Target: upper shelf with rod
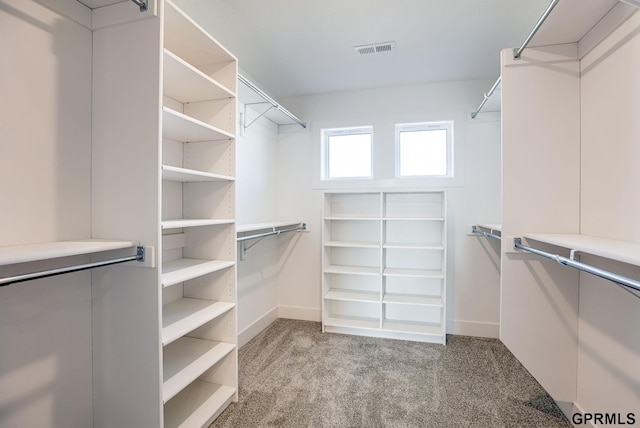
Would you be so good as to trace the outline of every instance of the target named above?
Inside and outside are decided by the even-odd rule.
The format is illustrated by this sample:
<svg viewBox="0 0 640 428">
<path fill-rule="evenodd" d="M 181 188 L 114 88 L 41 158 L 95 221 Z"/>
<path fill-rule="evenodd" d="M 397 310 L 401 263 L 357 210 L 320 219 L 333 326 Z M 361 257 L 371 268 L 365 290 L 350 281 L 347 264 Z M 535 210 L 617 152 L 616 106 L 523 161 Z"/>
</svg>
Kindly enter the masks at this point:
<svg viewBox="0 0 640 428">
<path fill-rule="evenodd" d="M 298 125 L 305 129 L 308 125 L 291 113 L 263 91 L 243 76 L 238 73 L 238 81 L 243 84 L 238 86 L 238 97 L 240 101 L 244 106 L 242 114 L 242 125 L 243 129 L 247 129 L 261 117 L 265 117 L 277 125 Z M 257 117 L 247 118 L 247 107 L 251 108 L 257 112 Z"/>
</svg>

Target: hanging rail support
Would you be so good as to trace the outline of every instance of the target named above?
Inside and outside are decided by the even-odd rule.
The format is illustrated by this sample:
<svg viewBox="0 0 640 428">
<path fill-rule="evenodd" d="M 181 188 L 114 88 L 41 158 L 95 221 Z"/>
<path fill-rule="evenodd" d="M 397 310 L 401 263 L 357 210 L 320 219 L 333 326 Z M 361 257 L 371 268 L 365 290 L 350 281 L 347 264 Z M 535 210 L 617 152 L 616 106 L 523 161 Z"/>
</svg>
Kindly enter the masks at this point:
<svg viewBox="0 0 640 428">
<path fill-rule="evenodd" d="M 136 4 L 140 8 L 140 12 L 143 12 L 147 11 L 148 7 L 148 0 L 132 0 L 132 2 Z"/>
<path fill-rule="evenodd" d="M 548 17 L 552 11 L 559 2 L 559 0 L 552 0 L 552 1 L 546 10 L 540 18 L 525 40 L 520 47 L 521 48 L 514 49 L 514 60 L 520 59 L 522 53 Z"/>
<path fill-rule="evenodd" d="M 574 268 L 608 280 L 622 286 L 636 291 L 640 291 L 640 281 L 610 272 L 575 260 L 545 252 L 528 246 L 522 245 L 522 238 L 514 238 L 513 241 L 515 248 L 526 251 L 557 262 L 560 264 Z M 634 293 L 630 293 L 639 298 L 640 296 Z"/>
<path fill-rule="evenodd" d="M 501 75 L 496 81 L 489 91 L 488 93 L 484 94 L 484 98 L 483 100 L 477 109 L 471 114 L 471 119 L 475 119 L 477 115 L 482 109 L 488 100 L 493 94 L 501 82 Z"/>
<path fill-rule="evenodd" d="M 136 249 L 136 255 L 129 256 L 115 259 L 89 263 L 85 264 L 65 267 L 23 274 L 2 278 L 0 278 L 0 286 L 5 286 L 21 282 L 48 277 L 90 269 L 133 261 L 145 262 L 145 248 L 139 245 Z"/>
<path fill-rule="evenodd" d="M 294 228 L 284 229 L 280 229 L 276 230 L 274 226 L 273 231 L 253 235 L 238 237 L 236 241 L 240 243 L 240 260 L 245 260 L 245 258 L 247 251 L 259 242 L 266 237 L 294 231 L 303 231 L 307 230 L 306 223 L 302 223 L 302 225 Z M 246 245 L 246 241 L 252 239 L 258 239 L 258 241 L 248 246 Z"/>
<path fill-rule="evenodd" d="M 502 237 L 493 233 L 486 232 L 482 230 L 480 230 L 476 225 L 472 225 L 472 233 L 482 235 L 487 238 L 492 238 L 501 241 Z"/>
</svg>

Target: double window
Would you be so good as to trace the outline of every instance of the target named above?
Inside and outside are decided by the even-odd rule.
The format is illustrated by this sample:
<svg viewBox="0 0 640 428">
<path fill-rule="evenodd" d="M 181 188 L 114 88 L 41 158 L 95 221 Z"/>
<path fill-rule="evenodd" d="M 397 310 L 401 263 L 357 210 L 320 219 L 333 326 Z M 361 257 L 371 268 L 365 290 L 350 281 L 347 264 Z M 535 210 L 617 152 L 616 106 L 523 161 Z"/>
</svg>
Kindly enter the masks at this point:
<svg viewBox="0 0 640 428">
<path fill-rule="evenodd" d="M 443 121 L 395 125 L 395 178 L 430 178 L 453 177 L 453 121 Z M 322 176 L 323 180 L 344 179 L 374 179 L 373 168 L 373 127 L 359 127 L 357 128 L 342 128 L 324 129 L 321 134 L 322 142 L 323 161 Z"/>
</svg>

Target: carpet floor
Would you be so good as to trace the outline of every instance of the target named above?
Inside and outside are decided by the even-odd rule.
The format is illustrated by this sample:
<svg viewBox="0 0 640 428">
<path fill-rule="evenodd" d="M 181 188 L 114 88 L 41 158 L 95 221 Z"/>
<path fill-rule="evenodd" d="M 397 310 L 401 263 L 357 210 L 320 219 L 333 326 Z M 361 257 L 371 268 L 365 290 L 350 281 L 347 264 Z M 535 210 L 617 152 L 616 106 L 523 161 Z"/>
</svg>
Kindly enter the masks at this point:
<svg viewBox="0 0 640 428">
<path fill-rule="evenodd" d="M 499 340 L 449 335 L 446 346 L 405 341 L 321 333 L 321 323 L 278 319 L 239 350 L 239 402 L 230 405 L 210 427 L 367 427 L 483 427 L 572 427 L 553 400 Z"/>
</svg>

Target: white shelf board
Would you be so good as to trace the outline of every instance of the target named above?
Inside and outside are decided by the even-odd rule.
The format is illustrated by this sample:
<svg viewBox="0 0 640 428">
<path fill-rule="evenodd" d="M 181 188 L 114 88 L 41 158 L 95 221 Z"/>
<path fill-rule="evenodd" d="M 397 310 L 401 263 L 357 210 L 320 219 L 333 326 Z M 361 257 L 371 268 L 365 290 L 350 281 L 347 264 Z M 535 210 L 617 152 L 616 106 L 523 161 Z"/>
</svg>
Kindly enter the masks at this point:
<svg viewBox="0 0 640 428">
<path fill-rule="evenodd" d="M 188 386 L 172 399 L 164 405 L 164 428 L 193 427 L 201 427 L 208 426 L 228 405 L 233 399 L 236 392 L 235 388 L 228 386 L 215 384 L 196 380 Z"/>
<path fill-rule="evenodd" d="M 205 74 L 170 51 L 165 48 L 163 60 L 163 93 L 171 98 L 183 103 L 197 102 L 211 100 L 231 98 L 235 96 L 232 92 Z"/>
<path fill-rule="evenodd" d="M 381 219 L 380 217 L 376 216 L 377 217 L 363 216 L 327 216 L 323 219 L 327 220 L 338 221 L 380 221 Z"/>
<path fill-rule="evenodd" d="M 229 182 L 235 181 L 235 177 L 195 170 L 172 166 L 166 165 L 162 165 L 162 178 L 163 180 L 179 182 L 214 182 L 218 181 Z"/>
<path fill-rule="evenodd" d="M 390 243 L 388 242 L 383 245 L 384 248 L 389 249 L 413 249 L 434 250 L 444 250 L 444 246 L 441 244 L 412 243 Z"/>
<path fill-rule="evenodd" d="M 233 224 L 235 219 L 168 219 L 161 222 L 163 230 L 170 229 L 192 227 L 207 226 L 218 225 Z"/>
<path fill-rule="evenodd" d="M 350 301 L 365 302 L 371 302 L 378 303 L 380 299 L 380 293 L 376 292 L 366 291 L 351 290 L 339 289 L 331 289 L 325 294 L 324 298 L 328 300 Z"/>
<path fill-rule="evenodd" d="M 435 336 L 436 335 L 440 336 L 445 334 L 443 330 L 442 325 L 433 323 L 424 323 L 404 321 L 394 321 L 388 320 L 383 322 L 382 329 L 384 330 L 405 333 L 416 333 Z"/>
<path fill-rule="evenodd" d="M 380 267 L 373 267 L 351 266 L 335 265 L 331 265 L 324 269 L 324 273 L 341 274 L 366 275 L 379 275 L 380 271 Z"/>
<path fill-rule="evenodd" d="M 15 246 L 0 247 L 0 266 L 26 262 L 41 261 L 56 258 L 96 253 L 106 251 L 136 247 L 139 241 L 124 241 L 93 239 L 87 239 L 85 240 L 63 241 Z"/>
<path fill-rule="evenodd" d="M 502 232 L 502 225 L 500 224 L 494 224 L 484 223 L 480 224 L 480 223 L 476 225 L 478 226 L 493 231 Z"/>
<path fill-rule="evenodd" d="M 232 54 L 213 38 L 199 25 L 184 13 L 169 0 L 165 1 L 164 22 L 165 27 L 164 36 L 164 46 L 168 49 L 176 54 L 185 61 L 196 66 L 217 63 L 223 63 L 235 61 L 236 59 Z"/>
<path fill-rule="evenodd" d="M 356 248 L 380 248 L 380 243 L 372 241 L 371 242 L 357 241 L 330 241 L 325 243 L 325 247 L 333 247 Z"/>
<path fill-rule="evenodd" d="M 248 224 L 237 225 L 237 233 L 243 233 L 257 231 L 269 230 L 273 231 L 288 226 L 297 226 L 303 223 L 303 222 L 295 220 L 279 220 L 277 221 L 267 222 Z"/>
<path fill-rule="evenodd" d="M 638 266 L 640 266 L 640 243 L 614 240 L 578 234 L 550 234 L 526 233 L 523 237 L 530 239 L 573 250 Z"/>
<path fill-rule="evenodd" d="M 182 298 L 164 305 L 162 309 L 162 340 L 163 346 L 167 345 L 188 333 L 198 327 L 226 313 L 234 307 L 235 303 L 188 298 Z"/>
<path fill-rule="evenodd" d="M 215 365 L 235 348 L 234 344 L 213 341 L 189 337 L 182 337 L 169 345 L 164 347 L 163 354 L 163 402 L 165 403 L 195 380 L 207 370 Z"/>
<path fill-rule="evenodd" d="M 370 318 L 359 317 L 349 316 L 339 316 L 331 315 L 326 318 L 324 322 L 325 326 L 340 327 L 348 328 L 371 329 L 379 329 L 380 324 L 378 319 Z"/>
<path fill-rule="evenodd" d="M 383 303 L 388 304 L 404 304 L 442 307 L 444 306 L 442 298 L 439 296 L 411 295 L 403 294 L 394 294 L 386 293 L 383 298 Z"/>
<path fill-rule="evenodd" d="M 235 138 L 233 134 L 217 128 L 213 126 L 167 107 L 163 107 L 162 126 L 162 133 L 164 137 L 180 142 L 198 142 L 205 141 L 228 140 Z"/>
<path fill-rule="evenodd" d="M 396 268 L 385 268 L 383 272 L 383 276 L 410 277 L 437 278 L 444 278 L 444 272 L 436 270 L 418 269 Z"/>
<path fill-rule="evenodd" d="M 235 262 L 231 261 L 209 260 L 184 258 L 168 262 L 163 264 L 161 280 L 164 287 L 169 286 L 224 269 L 235 265 Z"/>
<path fill-rule="evenodd" d="M 393 217 L 384 217 L 383 219 L 386 221 L 424 221 L 443 222 L 445 218 L 441 217 L 399 217 L 395 216 Z"/>
</svg>

